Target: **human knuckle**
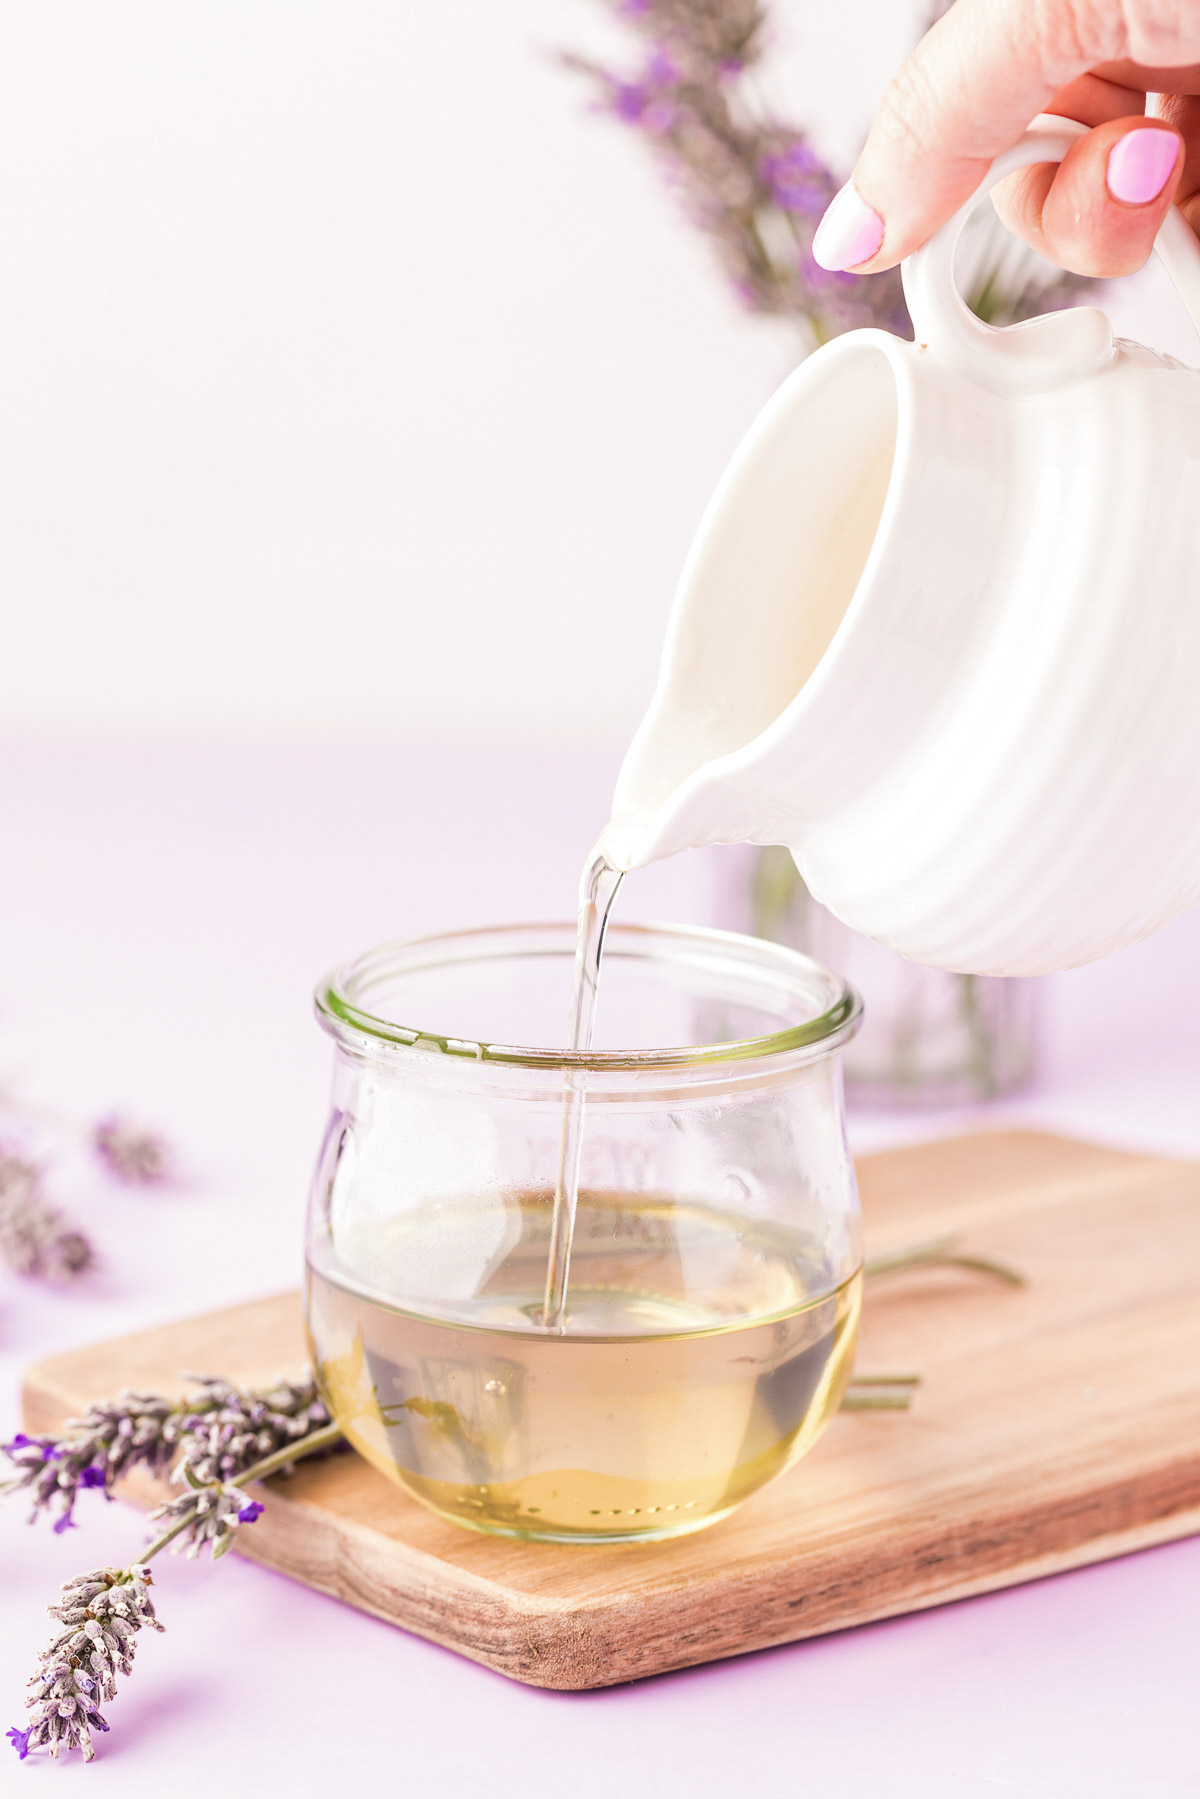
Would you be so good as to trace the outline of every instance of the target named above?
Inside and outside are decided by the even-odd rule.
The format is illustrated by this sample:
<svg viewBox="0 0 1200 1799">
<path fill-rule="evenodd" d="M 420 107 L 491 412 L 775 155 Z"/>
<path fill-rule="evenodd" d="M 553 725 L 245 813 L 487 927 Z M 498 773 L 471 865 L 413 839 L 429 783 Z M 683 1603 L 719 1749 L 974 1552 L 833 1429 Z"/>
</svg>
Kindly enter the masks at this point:
<svg viewBox="0 0 1200 1799">
<path fill-rule="evenodd" d="M 920 58 L 911 55 L 897 72 L 884 96 L 877 114 L 875 125 L 882 148 L 905 157 L 924 151 L 943 127 L 950 111 L 949 96 Z"/>
<path fill-rule="evenodd" d="M 1121 0 L 1118 9 L 1122 17 L 1127 47 L 1125 53 L 1131 60 L 1148 66 L 1169 67 L 1194 60 L 1200 53 L 1200 9 L 1193 0 Z"/>
<path fill-rule="evenodd" d="M 914 64 L 914 59 L 909 58 L 897 72 L 883 97 L 876 116 L 874 127 L 883 148 L 892 151 L 908 152 L 920 145 L 925 137 L 924 127 L 927 115 L 928 85 Z"/>
<path fill-rule="evenodd" d="M 1144 265 L 1149 253 L 1149 247 L 1104 243 L 1084 233 L 1057 233 L 1048 246 L 1055 259 L 1074 274 L 1095 279 L 1113 279 L 1134 272 Z"/>
<path fill-rule="evenodd" d="M 1118 59 L 1127 54 L 1128 27 L 1124 17 L 1124 7 L 1109 0 L 1018 0 L 1015 23 L 1016 49 L 1032 63 L 1053 86 L 1064 85 L 1098 63 Z"/>
</svg>

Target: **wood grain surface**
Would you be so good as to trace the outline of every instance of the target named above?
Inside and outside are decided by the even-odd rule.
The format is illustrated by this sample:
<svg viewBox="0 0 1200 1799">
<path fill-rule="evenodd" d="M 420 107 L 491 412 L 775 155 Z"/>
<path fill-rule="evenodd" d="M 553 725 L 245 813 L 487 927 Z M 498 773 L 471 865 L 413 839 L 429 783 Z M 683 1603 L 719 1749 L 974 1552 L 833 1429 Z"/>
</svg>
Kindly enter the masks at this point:
<svg viewBox="0 0 1200 1799">
<path fill-rule="evenodd" d="M 869 1286 L 859 1370 L 920 1369 L 924 1380 L 910 1413 L 843 1412 L 804 1461 L 718 1526 L 672 1543 L 597 1547 L 532 1545 L 472 1533 L 438 1519 L 349 1453 L 269 1484 L 264 1516 L 237 1537 L 240 1552 L 528 1684 L 573 1689 L 606 1685 L 874 1620 L 1030 1579 L 1200 1531 L 1200 1166 L 1126 1154 L 1026 1132 L 969 1136 L 865 1159 L 858 1166 L 871 1254 L 953 1231 L 966 1249 L 1010 1261 L 1028 1277 L 1020 1291 L 949 1269 L 894 1276 Z M 27 1428 L 42 1432 L 123 1385 L 174 1392 L 187 1368 L 257 1384 L 306 1366 L 298 1296 L 288 1294 L 57 1357 L 31 1370 L 26 1389 Z M 152 1483 L 130 1481 L 127 1495 L 145 1504 Z"/>
</svg>

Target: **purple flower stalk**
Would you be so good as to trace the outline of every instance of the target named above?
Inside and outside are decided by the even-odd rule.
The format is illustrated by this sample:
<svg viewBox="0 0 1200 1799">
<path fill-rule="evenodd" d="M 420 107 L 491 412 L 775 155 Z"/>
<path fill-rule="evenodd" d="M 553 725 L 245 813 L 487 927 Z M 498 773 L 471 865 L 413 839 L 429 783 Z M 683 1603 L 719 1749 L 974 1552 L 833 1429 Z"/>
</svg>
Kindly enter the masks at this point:
<svg viewBox="0 0 1200 1799">
<path fill-rule="evenodd" d="M 138 1632 L 146 1626 L 161 1632 L 149 1594 L 151 1572 L 139 1563 L 128 1570 L 99 1569 L 74 1577 L 63 1587 L 58 1604 L 47 1609 L 64 1627 L 39 1656 L 40 1668 L 28 1684 L 34 1690 L 26 1702 L 31 1716 L 27 1730 L 10 1729 L 7 1734 L 22 1761 L 32 1749 L 46 1747 L 54 1760 L 62 1750 L 81 1750 L 85 1761 L 94 1759 L 92 1731 L 106 1732 L 109 1727 L 99 1710 L 100 1700 L 115 1697 L 117 1673 L 131 1674 Z"/>
<path fill-rule="evenodd" d="M 95 1569 L 68 1582 L 51 1614 L 65 1627 L 40 1656 L 41 1667 L 32 1680 L 28 1728 L 6 1732 L 21 1761 L 34 1749 L 47 1749 L 52 1758 L 78 1748 L 86 1761 L 94 1758 L 93 1732 L 109 1729 L 98 1706 L 115 1695 L 117 1672 L 129 1675 L 138 1631 L 148 1626 L 161 1631 L 148 1591 L 151 1577 L 146 1562 L 173 1542 L 194 1558 L 206 1545 L 215 1559 L 231 1549 L 238 1528 L 257 1522 L 267 1508 L 244 1490 L 251 1482 L 290 1472 L 296 1460 L 346 1447 L 311 1382 L 282 1382 L 258 1393 L 209 1377 L 197 1379 L 201 1393 L 179 1401 L 129 1393 L 89 1409 L 86 1419 L 71 1421 L 63 1438 L 36 1438 L 21 1432 L 3 1449 L 21 1472 L 6 1485 L 33 1490 L 35 1517 L 55 1490 L 67 1495 L 54 1529 L 71 1528 L 74 1496 L 81 1487 L 108 1488 L 115 1471 L 140 1463 L 159 1469 L 178 1455 L 174 1476 L 185 1490 L 151 1515 L 168 1524 L 129 1569 Z"/>
<path fill-rule="evenodd" d="M 46 1197 L 42 1168 L 9 1150 L 0 1149 L 0 1258 L 18 1273 L 56 1280 L 71 1280 L 88 1270 L 94 1262 L 94 1251 L 86 1236 L 67 1221 L 62 1211 Z"/>
<path fill-rule="evenodd" d="M 92 1146 L 111 1177 L 125 1185 L 161 1185 L 170 1178 L 173 1160 L 171 1148 L 166 1139 L 115 1114 L 99 1122 L 92 1133 Z"/>
<path fill-rule="evenodd" d="M 194 1559 L 207 1547 L 215 1561 L 233 1546 L 236 1533 L 242 1523 L 254 1523 L 266 1508 L 261 1502 L 248 1500 L 241 1487 L 230 1482 L 199 1483 L 193 1479 L 185 1463 L 183 1471 L 189 1488 L 177 1498 L 158 1507 L 150 1515 L 154 1521 L 163 1521 L 170 1530 L 179 1529 L 174 1550 L 182 1549 L 188 1559 Z"/>
<path fill-rule="evenodd" d="M 97 1489 L 109 1494 L 114 1483 L 138 1465 L 159 1472 L 168 1466 L 180 1449 L 180 1404 L 154 1396 L 124 1391 L 117 1400 L 91 1406 L 82 1418 L 68 1420 L 60 1437 L 32 1437 L 22 1432 L 0 1448 L 15 1472 L 0 1484 L 0 1492 L 27 1491 L 32 1499 L 31 1522 L 43 1513 L 55 1516 L 54 1530 L 60 1534 L 72 1527 L 74 1507 L 79 1490 Z"/>
<path fill-rule="evenodd" d="M 15 1472 L 0 1484 L 0 1492 L 28 1491 L 32 1500 L 31 1521 L 44 1513 L 55 1517 L 54 1530 L 60 1534 L 73 1527 L 75 1502 L 80 1491 L 94 1489 L 110 1495 L 113 1485 L 137 1466 L 161 1474 L 179 1458 L 178 1479 L 188 1469 L 200 1483 L 231 1482 L 253 1464 L 329 1424 L 329 1416 L 313 1382 L 284 1382 L 260 1391 L 242 1389 L 212 1377 L 189 1376 L 200 1392 L 176 1400 L 124 1390 L 116 1400 L 94 1404 L 81 1418 L 68 1420 L 60 1437 L 34 1437 L 22 1432 L 0 1448 Z"/>
</svg>

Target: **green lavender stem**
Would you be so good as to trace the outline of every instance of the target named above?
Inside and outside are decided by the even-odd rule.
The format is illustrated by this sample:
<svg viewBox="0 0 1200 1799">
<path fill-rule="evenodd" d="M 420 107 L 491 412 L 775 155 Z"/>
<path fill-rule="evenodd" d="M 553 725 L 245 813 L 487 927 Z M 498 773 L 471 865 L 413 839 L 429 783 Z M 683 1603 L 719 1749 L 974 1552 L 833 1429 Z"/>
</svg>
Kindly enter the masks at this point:
<svg viewBox="0 0 1200 1799">
<path fill-rule="evenodd" d="M 866 1392 L 848 1391 L 843 1397 L 839 1409 L 845 1411 L 886 1410 L 906 1411 L 911 1407 L 912 1389 L 890 1391 Z"/>
<path fill-rule="evenodd" d="M 878 1278 L 898 1272 L 929 1267 L 955 1267 L 982 1274 L 1011 1286 L 1020 1287 L 1025 1284 L 1025 1277 L 1014 1268 L 990 1258 L 960 1253 L 955 1247 L 956 1238 L 946 1237 L 867 1259 L 863 1272 L 866 1279 Z"/>
<path fill-rule="evenodd" d="M 914 1372 L 882 1375 L 853 1375 L 839 1409 L 846 1411 L 867 1410 L 909 1410 L 915 1389 L 920 1383 L 922 1377 Z"/>
<path fill-rule="evenodd" d="M 963 1254 L 955 1249 L 956 1238 L 945 1237 L 868 1259 L 864 1264 L 864 1279 L 875 1279 L 896 1273 L 934 1267 L 954 1267 L 981 1274 L 1013 1287 L 1021 1287 L 1026 1283 L 1019 1271 L 990 1258 Z M 907 1410 L 921 1376 L 913 1374 L 894 1374 L 879 1376 L 854 1376 L 841 1403 L 840 1410 Z"/>
</svg>

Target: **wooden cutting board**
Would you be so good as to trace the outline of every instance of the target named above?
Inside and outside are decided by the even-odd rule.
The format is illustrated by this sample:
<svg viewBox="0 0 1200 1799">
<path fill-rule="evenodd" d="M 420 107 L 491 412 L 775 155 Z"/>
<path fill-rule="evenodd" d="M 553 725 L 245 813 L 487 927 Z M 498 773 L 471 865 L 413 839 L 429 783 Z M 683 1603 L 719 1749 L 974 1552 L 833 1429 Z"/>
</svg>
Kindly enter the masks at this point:
<svg viewBox="0 0 1200 1799">
<path fill-rule="evenodd" d="M 1028 1278 L 1020 1291 L 949 1269 L 889 1277 L 868 1287 L 860 1371 L 920 1370 L 924 1380 L 910 1413 L 841 1413 L 811 1455 L 721 1525 L 670 1544 L 595 1547 L 530 1545 L 471 1533 L 437 1519 L 351 1454 L 305 1468 L 268 1488 L 266 1514 L 238 1535 L 239 1550 L 306 1583 L 532 1685 L 569 1689 L 601 1686 L 817 1634 L 1023 1581 L 1200 1531 L 1200 1166 L 1120 1153 L 1032 1133 L 976 1135 L 864 1159 L 859 1168 L 871 1254 L 954 1232 L 966 1249 L 1014 1263 Z M 123 1385 L 173 1392 L 189 1367 L 256 1384 L 306 1365 L 298 1299 L 288 1294 L 51 1359 L 29 1373 L 26 1426 L 42 1432 Z M 146 1481 L 129 1495 L 145 1503 L 153 1489 Z"/>
</svg>

